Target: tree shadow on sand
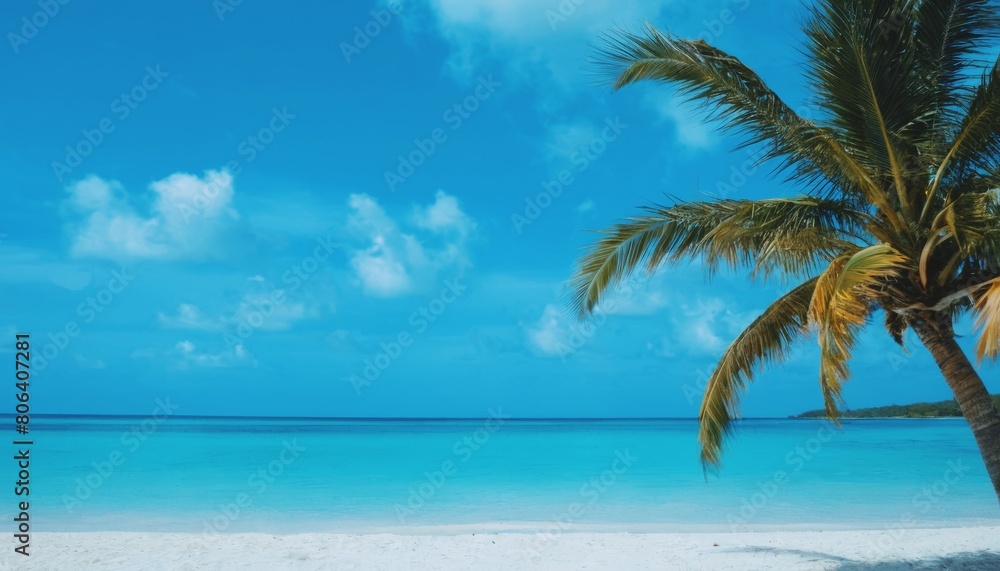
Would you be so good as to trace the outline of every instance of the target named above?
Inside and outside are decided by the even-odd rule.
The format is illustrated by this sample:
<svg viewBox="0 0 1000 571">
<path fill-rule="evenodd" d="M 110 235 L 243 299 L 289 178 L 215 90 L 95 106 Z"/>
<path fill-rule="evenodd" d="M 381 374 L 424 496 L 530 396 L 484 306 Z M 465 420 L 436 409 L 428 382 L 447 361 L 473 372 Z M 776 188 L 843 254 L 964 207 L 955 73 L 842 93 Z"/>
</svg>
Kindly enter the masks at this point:
<svg viewBox="0 0 1000 571">
<path fill-rule="evenodd" d="M 1000 571 L 1000 552 L 984 551 L 960 553 L 930 559 L 902 559 L 874 562 L 865 562 L 853 561 L 848 558 L 816 551 L 757 547 L 748 551 L 796 555 L 812 563 L 827 562 L 840 564 L 829 569 L 836 571 Z"/>
<path fill-rule="evenodd" d="M 995 571 L 1000 570 L 1000 553 L 987 551 L 962 553 L 929 559 L 907 560 L 895 560 L 871 563 L 849 562 L 836 567 L 836 571 L 929 571 L 933 570 L 942 571 Z"/>
</svg>

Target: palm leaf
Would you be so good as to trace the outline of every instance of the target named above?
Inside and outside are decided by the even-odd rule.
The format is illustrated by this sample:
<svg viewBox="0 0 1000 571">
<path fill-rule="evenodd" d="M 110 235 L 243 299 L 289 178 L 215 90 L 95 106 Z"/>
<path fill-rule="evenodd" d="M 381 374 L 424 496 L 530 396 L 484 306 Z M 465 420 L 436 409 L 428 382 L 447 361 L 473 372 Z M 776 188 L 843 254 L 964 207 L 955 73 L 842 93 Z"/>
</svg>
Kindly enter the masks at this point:
<svg viewBox="0 0 1000 571">
<path fill-rule="evenodd" d="M 855 189 L 878 208 L 896 230 L 905 229 L 885 192 L 856 159 L 835 137 L 835 133 L 800 117 L 766 86 L 762 79 L 738 59 L 701 41 L 684 40 L 660 31 L 648 24 L 643 34 L 621 33 L 607 39 L 599 60 L 615 78 L 612 86 L 617 89 L 644 79 L 678 83 L 681 93 L 713 110 L 711 117 L 720 120 L 723 127 L 746 137 L 744 145 L 767 144 L 761 161 L 780 159 L 780 169 L 792 169 L 791 180 L 829 182 L 843 189 Z"/>
<path fill-rule="evenodd" d="M 910 215 L 910 192 L 901 153 L 907 152 L 913 143 L 911 128 L 928 123 L 928 90 L 916 71 L 916 53 L 913 47 L 914 29 L 913 2 L 862 1 L 819 2 L 813 9 L 813 16 L 806 26 L 808 46 L 812 56 L 807 62 L 813 87 L 845 147 L 864 151 L 856 155 L 878 185 L 893 186 L 903 215 Z"/>
<path fill-rule="evenodd" d="M 917 3 L 914 14 L 915 28 L 914 46 L 917 53 L 919 68 L 926 73 L 934 88 L 934 106 L 944 114 L 958 105 L 962 85 L 968 76 L 967 63 L 981 55 L 984 47 L 992 45 L 1000 36 L 1000 19 L 997 15 L 997 6 L 989 0 L 923 0 Z"/>
<path fill-rule="evenodd" d="M 720 466 L 722 447 L 725 439 L 732 431 L 732 419 L 739 417 L 740 397 L 759 369 L 766 365 L 783 361 L 791 345 L 805 334 L 809 304 L 816 284 L 816 279 L 812 278 L 792 290 L 774 302 L 737 337 L 723 355 L 709 380 L 699 413 L 700 428 L 698 437 L 702 447 L 701 460 L 706 469 Z"/>
<path fill-rule="evenodd" d="M 985 359 L 996 360 L 1000 353 L 1000 281 L 994 283 L 982 293 L 975 303 L 974 310 L 976 316 L 975 326 L 980 336 L 975 347 L 977 358 L 980 363 Z"/>
<path fill-rule="evenodd" d="M 711 272 L 723 265 L 733 268 L 753 268 L 755 274 L 764 276 L 774 271 L 782 271 L 789 275 L 806 275 L 821 261 L 833 256 L 842 248 L 856 248 L 851 241 L 869 219 L 853 210 L 849 203 L 808 196 L 795 198 L 757 201 L 739 200 L 681 203 L 672 206 L 647 209 L 650 214 L 633 218 L 610 228 L 582 258 L 572 284 L 572 302 L 582 316 L 592 311 L 607 291 L 636 270 L 654 271 L 662 264 L 679 262 L 690 257 L 703 256 Z"/>
<path fill-rule="evenodd" d="M 1000 58 L 989 73 L 985 75 L 971 100 L 958 132 L 949 146 L 948 151 L 938 167 L 923 204 L 924 204 L 920 219 L 924 220 L 928 218 L 937 197 L 937 190 L 953 165 L 962 165 L 969 162 L 980 168 L 988 169 L 994 165 L 996 156 L 1000 153 Z"/>
<path fill-rule="evenodd" d="M 810 323 L 817 327 L 821 361 L 820 384 L 828 417 L 835 420 L 842 404 L 842 385 L 850 376 L 848 363 L 860 329 L 865 325 L 871 310 L 870 305 L 878 296 L 887 279 L 895 276 L 906 258 L 886 244 L 876 244 L 850 254 L 845 253 L 834 260 L 819 277 L 809 310 Z"/>
</svg>

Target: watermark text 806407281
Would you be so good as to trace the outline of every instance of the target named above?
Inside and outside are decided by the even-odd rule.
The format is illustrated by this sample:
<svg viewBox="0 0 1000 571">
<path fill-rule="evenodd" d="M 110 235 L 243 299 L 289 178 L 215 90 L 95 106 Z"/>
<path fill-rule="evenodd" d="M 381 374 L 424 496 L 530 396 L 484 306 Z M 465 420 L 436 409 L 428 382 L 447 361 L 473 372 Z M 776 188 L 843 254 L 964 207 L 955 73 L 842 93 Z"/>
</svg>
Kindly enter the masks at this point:
<svg viewBox="0 0 1000 571">
<path fill-rule="evenodd" d="M 30 422 L 29 390 L 30 382 L 30 334 L 16 334 L 15 339 L 15 395 L 17 401 L 15 405 L 15 429 L 18 435 L 12 441 L 18 452 L 14 457 L 16 474 L 14 490 L 17 497 L 14 521 L 16 526 L 14 534 L 15 544 L 14 551 L 25 556 L 30 555 L 28 551 L 30 543 L 30 522 L 28 497 L 30 493 L 30 448 L 33 442 L 27 439 Z"/>
</svg>

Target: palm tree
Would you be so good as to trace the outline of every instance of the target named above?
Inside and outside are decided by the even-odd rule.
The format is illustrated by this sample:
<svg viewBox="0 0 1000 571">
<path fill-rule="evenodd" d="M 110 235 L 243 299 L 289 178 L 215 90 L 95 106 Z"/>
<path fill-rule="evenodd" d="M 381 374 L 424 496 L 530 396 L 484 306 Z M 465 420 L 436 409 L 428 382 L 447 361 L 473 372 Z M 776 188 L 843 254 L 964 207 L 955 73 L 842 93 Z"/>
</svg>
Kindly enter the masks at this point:
<svg viewBox="0 0 1000 571">
<path fill-rule="evenodd" d="M 1000 417 L 977 371 L 956 342 L 953 321 L 964 312 L 972 312 L 979 337 L 975 350 L 978 359 L 996 360 L 1000 350 L 1000 61 L 983 63 L 981 47 L 995 48 L 1000 24 L 997 9 L 987 0 L 817 0 L 805 25 L 808 85 L 820 118 L 810 121 L 795 112 L 740 60 L 699 40 L 684 40 L 650 26 L 638 33 L 616 32 L 604 42 L 600 60 L 612 75 L 614 90 L 646 79 L 672 83 L 682 94 L 712 110 L 711 119 L 762 153 L 761 162 L 772 161 L 785 180 L 801 188 L 802 195 L 757 201 L 726 198 L 697 202 L 671 201 L 606 229 L 580 260 L 572 285 L 573 301 L 583 318 L 592 313 L 604 296 L 633 271 L 651 272 L 689 258 L 700 258 L 711 272 L 723 267 L 748 272 L 752 278 L 782 277 L 799 284 L 776 300 L 731 343 L 711 375 L 699 410 L 701 459 L 705 469 L 718 469 L 724 440 L 732 433 L 743 393 L 761 367 L 783 361 L 795 341 L 815 333 L 820 347 L 819 383 L 828 416 L 836 421 L 849 360 L 861 329 L 880 314 L 891 337 L 902 346 L 905 330 L 912 329 L 934 358 L 972 430 L 998 498 L 1000 494 Z"/>
</svg>

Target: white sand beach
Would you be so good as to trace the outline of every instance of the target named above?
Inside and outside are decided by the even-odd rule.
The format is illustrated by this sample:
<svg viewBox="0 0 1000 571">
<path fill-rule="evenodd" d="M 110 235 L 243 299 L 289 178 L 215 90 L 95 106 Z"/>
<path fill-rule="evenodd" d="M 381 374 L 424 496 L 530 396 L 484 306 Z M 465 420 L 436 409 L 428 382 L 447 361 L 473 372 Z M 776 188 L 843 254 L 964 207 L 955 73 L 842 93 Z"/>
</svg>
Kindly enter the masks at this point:
<svg viewBox="0 0 1000 571">
<path fill-rule="evenodd" d="M 4 569 L 147 569 L 386 569 L 671 569 L 735 571 L 778 569 L 783 571 L 804 570 L 995 570 L 1000 569 L 1000 526 L 933 529 L 681 533 L 567 532 L 549 535 L 527 533 L 397 534 L 224 534 L 207 541 L 198 534 L 92 532 L 34 534 L 30 558 L 12 556 L 9 549 L 0 559 Z"/>
</svg>

